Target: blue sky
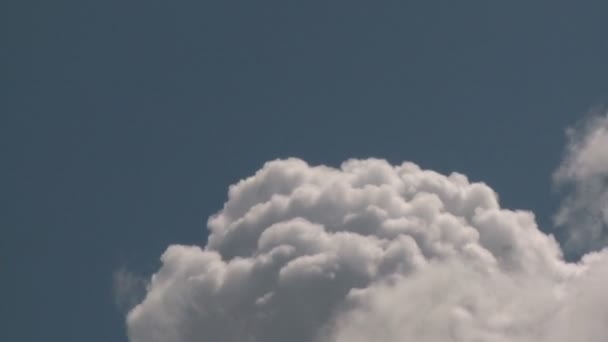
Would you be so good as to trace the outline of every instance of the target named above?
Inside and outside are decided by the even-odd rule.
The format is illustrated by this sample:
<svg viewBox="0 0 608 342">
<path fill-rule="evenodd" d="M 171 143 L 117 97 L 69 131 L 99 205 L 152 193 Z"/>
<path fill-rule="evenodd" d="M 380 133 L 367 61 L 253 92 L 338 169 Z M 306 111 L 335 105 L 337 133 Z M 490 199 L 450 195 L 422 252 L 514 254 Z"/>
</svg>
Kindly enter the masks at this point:
<svg viewBox="0 0 608 342">
<path fill-rule="evenodd" d="M 0 134 L 4 160 L 0 257 L 3 273 L 0 289 L 7 297 L 2 305 L 0 339 L 10 341 L 125 341 L 124 313 L 116 308 L 112 290 L 113 273 L 124 268 L 146 276 L 157 270 L 159 256 L 170 243 L 205 244 L 207 217 L 222 208 L 229 185 L 253 173 L 267 160 L 295 156 L 314 164 L 338 165 L 347 158 L 378 157 L 397 163 L 407 160 L 441 172 L 458 171 L 489 184 L 499 193 L 503 207 L 532 209 L 545 230 L 549 230 L 558 199 L 551 189 L 551 173 L 559 166 L 565 141 L 564 129 L 604 102 L 608 93 L 608 21 L 604 20 L 608 7 L 604 1 L 473 2 L 408 2 L 318 1 L 220 2 L 104 1 L 8 2 L 2 5 L 3 68 Z"/>
</svg>

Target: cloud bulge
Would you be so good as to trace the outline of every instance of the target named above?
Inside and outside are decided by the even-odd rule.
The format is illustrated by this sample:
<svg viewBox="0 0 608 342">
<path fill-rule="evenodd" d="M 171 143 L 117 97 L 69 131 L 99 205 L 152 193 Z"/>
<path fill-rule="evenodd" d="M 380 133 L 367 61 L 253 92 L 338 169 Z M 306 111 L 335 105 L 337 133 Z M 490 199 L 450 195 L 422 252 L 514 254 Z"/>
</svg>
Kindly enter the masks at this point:
<svg viewBox="0 0 608 342">
<path fill-rule="evenodd" d="M 577 263 L 565 262 L 561 247 L 554 237 L 539 230 L 532 212 L 501 209 L 496 193 L 487 185 L 470 181 L 462 174 L 443 175 L 408 162 L 394 166 L 382 159 L 348 160 L 339 167 L 312 166 L 301 160 L 292 158 L 268 162 L 252 176 L 230 186 L 224 207 L 208 220 L 209 238 L 205 247 L 171 245 L 162 256 L 162 266 L 150 280 L 144 300 L 131 310 L 127 318 L 128 334 L 131 342 L 157 342 L 232 341 L 271 342 L 456 341 L 601 341 L 608 337 L 608 298 L 602 288 L 608 280 L 608 252 L 604 250 L 588 253 Z M 571 149 L 557 175 L 557 179 L 588 179 L 595 171 L 576 172 L 578 149 L 571 144 Z M 589 151 L 605 156 L 606 149 Z M 604 169 L 584 163 L 592 170 Z"/>
</svg>

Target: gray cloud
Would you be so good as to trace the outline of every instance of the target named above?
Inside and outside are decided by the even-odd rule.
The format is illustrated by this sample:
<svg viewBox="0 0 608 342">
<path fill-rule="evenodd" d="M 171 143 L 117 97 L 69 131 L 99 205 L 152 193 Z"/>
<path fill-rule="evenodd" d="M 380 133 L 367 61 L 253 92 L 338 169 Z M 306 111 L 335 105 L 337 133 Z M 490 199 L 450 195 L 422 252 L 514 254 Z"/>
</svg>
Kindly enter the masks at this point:
<svg viewBox="0 0 608 342">
<path fill-rule="evenodd" d="M 254 175 L 230 187 L 224 208 L 208 220 L 210 235 L 206 247 L 173 245 L 162 255 L 162 267 L 151 279 L 145 299 L 130 312 L 127 319 L 129 337 L 132 342 L 176 342 L 225 341 L 280 342 L 437 341 L 603 341 L 607 335 L 607 297 L 602 289 L 608 278 L 608 252 L 590 253 L 578 263 L 565 263 L 559 245 L 553 237 L 540 231 L 531 212 L 501 209 L 495 192 L 484 183 L 472 183 L 464 175 L 455 173 L 445 176 L 410 163 L 393 166 L 383 160 L 348 160 L 338 168 L 310 165 L 299 159 L 270 161 Z"/>
<path fill-rule="evenodd" d="M 145 298 L 147 282 L 147 279 L 137 275 L 123 268 L 121 268 L 114 272 L 113 277 L 113 293 L 116 306 L 121 311 L 128 312 L 138 304 Z"/>
<path fill-rule="evenodd" d="M 554 180 L 557 185 L 566 189 L 567 194 L 555 218 L 556 225 L 562 227 L 566 234 L 564 246 L 567 251 L 579 255 L 589 250 L 596 250 L 608 244 L 607 230 L 608 226 L 608 115 L 591 117 L 567 131 L 569 140 L 564 160 L 554 175 Z"/>
</svg>

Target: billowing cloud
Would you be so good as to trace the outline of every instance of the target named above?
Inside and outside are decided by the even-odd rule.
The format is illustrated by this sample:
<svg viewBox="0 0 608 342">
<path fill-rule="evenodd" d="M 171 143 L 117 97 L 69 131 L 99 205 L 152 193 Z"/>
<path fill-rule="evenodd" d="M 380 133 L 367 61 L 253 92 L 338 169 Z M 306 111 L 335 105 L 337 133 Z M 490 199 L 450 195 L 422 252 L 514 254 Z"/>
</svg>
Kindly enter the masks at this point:
<svg viewBox="0 0 608 342">
<path fill-rule="evenodd" d="M 207 221 L 210 234 L 206 247 L 171 245 L 162 256 L 162 267 L 151 279 L 145 299 L 130 312 L 127 319 L 129 337 L 132 342 L 200 342 L 204 341 L 243 342 L 349 342 L 446 341 L 521 342 L 600 341 L 608 338 L 608 297 L 603 290 L 608 278 L 608 252 L 590 253 L 577 263 L 565 263 L 559 245 L 553 237 L 540 231 L 531 212 L 501 209 L 495 192 L 485 184 L 471 182 L 462 174 L 454 173 L 446 176 L 408 163 L 394 166 L 383 160 L 348 160 L 338 168 L 309 165 L 298 158 L 268 162 L 254 175 L 230 187 L 224 208 Z"/>
<path fill-rule="evenodd" d="M 554 180 L 556 184 L 565 188 L 568 193 L 555 218 L 556 223 L 566 234 L 564 246 L 567 251 L 576 254 L 580 254 L 588 250 L 595 250 L 607 245 L 608 239 L 608 115 L 593 117 L 568 130 L 569 141 L 564 160 L 554 175 Z"/>
</svg>

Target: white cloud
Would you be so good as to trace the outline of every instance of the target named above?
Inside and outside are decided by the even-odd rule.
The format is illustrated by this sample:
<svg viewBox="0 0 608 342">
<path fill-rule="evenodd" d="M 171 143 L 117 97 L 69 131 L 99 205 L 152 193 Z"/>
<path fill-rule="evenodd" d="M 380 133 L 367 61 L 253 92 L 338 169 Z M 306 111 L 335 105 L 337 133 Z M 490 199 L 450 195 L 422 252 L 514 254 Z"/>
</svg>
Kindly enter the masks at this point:
<svg viewBox="0 0 608 342">
<path fill-rule="evenodd" d="M 557 185 L 566 187 L 569 192 L 562 204 L 555 218 L 556 224 L 566 231 L 565 249 L 569 252 L 580 254 L 591 249 L 595 250 L 607 245 L 608 239 L 608 114 L 591 118 L 568 130 L 569 141 L 564 160 L 554 175 L 554 180 Z"/>
<path fill-rule="evenodd" d="M 129 313 L 127 320 L 131 342 L 199 342 L 203 341 L 246 342 L 270 342 L 449 341 L 520 342 L 601 341 L 608 337 L 608 297 L 602 289 L 608 278 L 608 253 L 589 254 L 578 264 L 564 262 L 560 247 L 553 237 L 538 230 L 532 212 L 501 209 L 494 190 L 481 183 L 472 183 L 462 174 L 442 175 L 410 163 L 394 166 L 382 160 L 348 160 L 339 169 L 322 166 L 311 166 L 298 159 L 271 161 L 254 175 L 231 186 L 224 208 L 208 220 L 210 236 L 206 247 L 172 245 L 162 256 L 162 267 L 151 279 L 145 299 Z"/>
</svg>

